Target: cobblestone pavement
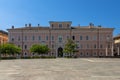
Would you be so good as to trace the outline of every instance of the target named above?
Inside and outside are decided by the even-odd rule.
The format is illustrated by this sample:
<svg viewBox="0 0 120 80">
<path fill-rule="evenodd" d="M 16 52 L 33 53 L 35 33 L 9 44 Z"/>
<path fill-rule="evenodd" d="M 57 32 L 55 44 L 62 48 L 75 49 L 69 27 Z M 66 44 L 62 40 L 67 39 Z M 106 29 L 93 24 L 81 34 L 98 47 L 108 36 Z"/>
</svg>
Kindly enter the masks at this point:
<svg viewBox="0 0 120 80">
<path fill-rule="evenodd" d="M 102 58 L 82 58 L 72 59 L 59 58 L 55 59 L 27 59 L 9 60 L 4 60 L 0 61 L 0 80 L 120 80 L 120 59 L 116 58 L 117 59 L 113 59 L 107 58 L 108 59 Z"/>
</svg>

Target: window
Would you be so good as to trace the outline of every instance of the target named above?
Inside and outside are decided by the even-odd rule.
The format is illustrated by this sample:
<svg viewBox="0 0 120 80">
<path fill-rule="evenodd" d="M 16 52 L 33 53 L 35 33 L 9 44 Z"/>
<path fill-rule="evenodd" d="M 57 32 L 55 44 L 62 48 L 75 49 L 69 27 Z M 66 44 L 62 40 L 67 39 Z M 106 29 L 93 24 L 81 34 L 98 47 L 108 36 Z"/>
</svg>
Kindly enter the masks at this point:
<svg viewBox="0 0 120 80">
<path fill-rule="evenodd" d="M 95 39 L 92 40 L 97 40 L 97 36 L 92 37 Z"/>
<path fill-rule="evenodd" d="M 46 40 L 48 40 L 48 36 L 46 36 Z"/>
<path fill-rule="evenodd" d="M 25 51 L 24 55 L 26 56 L 27 54 Z"/>
<path fill-rule="evenodd" d="M 62 41 L 62 36 L 58 36 L 59 43 L 60 42 Z"/>
<path fill-rule="evenodd" d="M 35 40 L 35 37 L 33 35 L 32 40 Z"/>
<path fill-rule="evenodd" d="M 87 44 L 87 50 L 89 48 L 89 44 Z"/>
<path fill-rule="evenodd" d="M 80 36 L 80 40 L 82 40 L 82 36 Z"/>
<path fill-rule="evenodd" d="M 110 40 L 110 36 L 108 34 L 107 39 L 108 40 Z"/>
<path fill-rule="evenodd" d="M 108 48 L 110 48 L 110 45 L 108 43 Z"/>
<path fill-rule="evenodd" d="M 27 36 L 25 36 L 25 40 L 27 40 Z"/>
<path fill-rule="evenodd" d="M 101 52 L 100 55 L 101 56 L 105 55 Z"/>
<path fill-rule="evenodd" d="M 62 24 L 59 24 L 59 28 L 62 28 Z"/>
<path fill-rule="evenodd" d="M 40 37 L 39 35 L 38 40 L 41 40 L 41 36 Z"/>
<path fill-rule="evenodd" d="M 86 40 L 89 40 L 89 38 L 90 37 L 86 36 Z"/>
<path fill-rule="evenodd" d="M 52 48 L 54 48 L 54 45 L 52 43 Z"/>
<path fill-rule="evenodd" d="M 18 41 L 20 41 L 20 35 L 18 38 Z"/>
<path fill-rule="evenodd" d="M 67 39 L 69 39 L 69 36 L 67 36 Z"/>
<path fill-rule="evenodd" d="M 87 51 L 86 56 L 89 56 L 88 52 Z"/>
<path fill-rule="evenodd" d="M 95 51 L 94 56 L 97 56 L 96 52 Z"/>
<path fill-rule="evenodd" d="M 79 49 L 79 43 L 76 44 L 76 49 Z"/>
<path fill-rule="evenodd" d="M 82 43 L 80 46 L 81 50 L 83 47 Z"/>
<path fill-rule="evenodd" d="M 41 44 L 46 45 L 45 41 L 41 41 Z"/>
<path fill-rule="evenodd" d="M 10 39 L 13 41 L 14 41 L 14 38 Z"/>
<path fill-rule="evenodd" d="M 75 40 L 75 36 L 72 36 L 72 39 Z"/>
<path fill-rule="evenodd" d="M 100 35 L 100 40 L 102 41 L 104 39 L 102 35 Z"/>
<path fill-rule="evenodd" d="M 23 46 L 26 48 L 24 49 L 27 49 L 27 45 Z"/>
<path fill-rule="evenodd" d="M 96 43 L 94 46 L 95 50 L 96 48 Z"/>
<path fill-rule="evenodd" d="M 100 48 L 103 48 L 103 45 L 101 43 Z"/>
<path fill-rule="evenodd" d="M 80 56 L 83 56 L 83 53 L 81 51 Z"/>
<path fill-rule="evenodd" d="M 54 40 L 54 36 L 52 36 L 52 40 Z"/>
</svg>

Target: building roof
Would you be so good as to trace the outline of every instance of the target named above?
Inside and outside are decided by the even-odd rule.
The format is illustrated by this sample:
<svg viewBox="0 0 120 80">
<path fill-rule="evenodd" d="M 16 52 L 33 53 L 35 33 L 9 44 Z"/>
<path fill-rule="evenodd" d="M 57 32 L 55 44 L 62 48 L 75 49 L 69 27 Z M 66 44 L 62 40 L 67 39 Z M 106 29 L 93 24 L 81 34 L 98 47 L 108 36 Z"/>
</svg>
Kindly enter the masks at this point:
<svg viewBox="0 0 120 80">
<path fill-rule="evenodd" d="M 114 41 L 116 39 L 120 39 L 120 34 L 114 37 L 113 36 Z"/>
<path fill-rule="evenodd" d="M 34 30 L 32 29 L 37 30 L 44 30 L 42 29 L 46 30 L 50 28 L 48 27 L 44 27 L 38 26 L 40 27 L 24 27 L 16 28 L 6 29 L 9 30 L 13 29 L 16 30 Z"/>
<path fill-rule="evenodd" d="M 6 31 L 0 30 L 0 34 L 1 33 L 8 35 L 8 33 Z"/>
<path fill-rule="evenodd" d="M 37 26 L 39 27 L 33 26 L 35 27 L 31 26 L 29 27 L 24 27 L 16 28 L 6 29 L 9 30 L 23 30 L 21 29 L 26 30 L 47 30 L 52 29 L 48 26 Z M 114 28 L 109 28 L 101 27 L 93 26 L 95 27 L 85 26 L 71 26 L 71 29 L 83 29 L 81 30 L 85 29 L 83 30 L 89 29 L 93 30 L 102 29 L 107 29 L 114 30 Z M 65 28 L 60 28 L 63 29 L 67 29 Z M 54 29 L 56 29 L 55 27 Z"/>
</svg>

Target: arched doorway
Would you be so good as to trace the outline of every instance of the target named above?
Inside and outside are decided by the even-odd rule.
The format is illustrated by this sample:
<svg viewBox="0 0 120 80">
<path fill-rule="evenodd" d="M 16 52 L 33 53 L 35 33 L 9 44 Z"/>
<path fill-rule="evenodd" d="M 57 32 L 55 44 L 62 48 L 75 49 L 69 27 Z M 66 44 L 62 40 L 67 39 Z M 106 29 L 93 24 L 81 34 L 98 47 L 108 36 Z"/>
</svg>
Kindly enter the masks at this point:
<svg viewBox="0 0 120 80">
<path fill-rule="evenodd" d="M 63 49 L 64 48 L 60 47 L 58 49 L 58 57 L 63 57 Z"/>
</svg>

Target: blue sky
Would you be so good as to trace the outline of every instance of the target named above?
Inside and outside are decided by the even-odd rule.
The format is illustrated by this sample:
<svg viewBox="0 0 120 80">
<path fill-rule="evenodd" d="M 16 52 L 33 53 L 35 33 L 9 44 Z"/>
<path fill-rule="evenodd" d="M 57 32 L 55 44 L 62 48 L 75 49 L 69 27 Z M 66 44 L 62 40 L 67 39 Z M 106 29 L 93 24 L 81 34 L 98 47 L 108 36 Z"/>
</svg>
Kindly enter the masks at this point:
<svg viewBox="0 0 120 80">
<path fill-rule="evenodd" d="M 120 0 L 0 0 L 0 29 L 5 30 L 9 28 L 13 25 L 16 27 L 23 27 L 27 22 L 27 24 L 30 23 L 34 26 L 35 26 L 38 24 L 42 25 L 43 26 L 49 26 L 49 21 L 72 21 L 73 24 L 71 25 L 76 26 L 79 24 L 82 26 L 86 26 L 87 25 L 91 22 L 95 24 L 93 25 L 101 25 L 105 27 L 109 27 L 116 28 L 114 32 L 114 35 L 118 35 L 116 34 L 120 33 Z"/>
</svg>

